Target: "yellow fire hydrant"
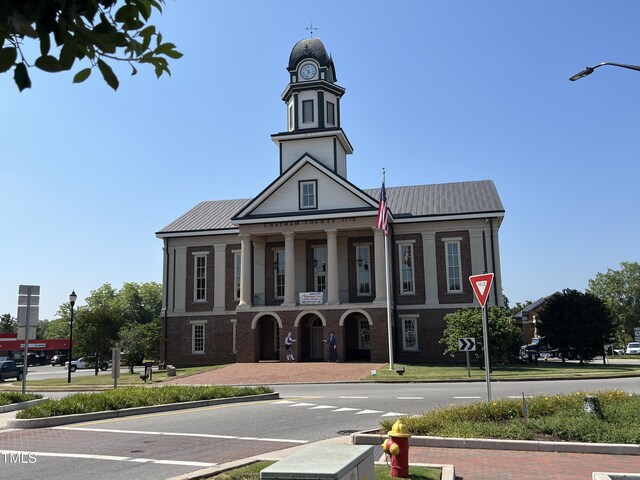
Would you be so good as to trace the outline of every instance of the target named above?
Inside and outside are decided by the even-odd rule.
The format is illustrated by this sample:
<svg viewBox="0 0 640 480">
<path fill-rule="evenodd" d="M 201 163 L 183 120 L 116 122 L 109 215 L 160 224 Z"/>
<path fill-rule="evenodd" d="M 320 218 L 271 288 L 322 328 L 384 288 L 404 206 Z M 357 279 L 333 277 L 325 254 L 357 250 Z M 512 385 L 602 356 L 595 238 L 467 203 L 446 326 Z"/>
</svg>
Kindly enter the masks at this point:
<svg viewBox="0 0 640 480">
<path fill-rule="evenodd" d="M 392 477 L 409 478 L 409 440 L 411 436 L 400 418 L 392 425 L 392 430 L 388 432 L 389 438 L 383 442 L 382 447 L 386 454 L 391 455 L 391 461 L 390 465 Z"/>
</svg>

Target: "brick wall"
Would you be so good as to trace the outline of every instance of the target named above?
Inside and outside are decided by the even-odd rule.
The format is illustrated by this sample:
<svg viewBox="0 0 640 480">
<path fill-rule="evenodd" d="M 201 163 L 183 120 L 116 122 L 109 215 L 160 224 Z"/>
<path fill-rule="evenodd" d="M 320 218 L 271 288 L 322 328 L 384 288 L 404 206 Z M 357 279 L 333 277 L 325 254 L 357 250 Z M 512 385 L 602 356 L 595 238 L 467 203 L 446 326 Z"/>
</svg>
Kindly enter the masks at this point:
<svg viewBox="0 0 640 480">
<path fill-rule="evenodd" d="M 473 293 L 471 285 L 467 279 L 471 274 L 471 256 L 469 232 L 465 231 L 460 231 L 440 232 L 436 233 L 436 255 L 438 295 L 440 304 L 463 303 L 469 303 L 473 302 Z M 446 254 L 443 239 L 448 238 L 461 238 L 460 245 L 461 277 L 462 293 L 448 293 L 447 290 Z"/>
<path fill-rule="evenodd" d="M 394 292 L 397 305 L 425 304 L 425 285 L 424 256 L 421 234 L 411 234 L 409 235 L 394 235 L 393 240 L 392 265 Z M 400 294 L 401 281 L 400 278 L 400 264 L 398 243 L 406 242 L 413 241 L 410 244 L 413 250 L 414 288 L 414 294 Z"/>
</svg>

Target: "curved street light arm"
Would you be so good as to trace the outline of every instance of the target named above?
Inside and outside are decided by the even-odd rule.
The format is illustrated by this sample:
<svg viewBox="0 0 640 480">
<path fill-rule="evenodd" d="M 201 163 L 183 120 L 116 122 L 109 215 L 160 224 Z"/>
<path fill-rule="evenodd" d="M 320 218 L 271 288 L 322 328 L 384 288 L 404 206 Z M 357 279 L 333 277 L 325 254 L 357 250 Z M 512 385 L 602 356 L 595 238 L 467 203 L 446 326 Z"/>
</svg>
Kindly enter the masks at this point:
<svg viewBox="0 0 640 480">
<path fill-rule="evenodd" d="M 636 65 L 624 64 L 612 62 L 603 62 L 592 67 L 587 67 L 583 70 L 572 76 L 569 80 L 574 81 L 578 80 L 591 74 L 595 69 L 606 65 L 618 67 L 638 71 L 640 71 L 640 66 Z"/>
</svg>

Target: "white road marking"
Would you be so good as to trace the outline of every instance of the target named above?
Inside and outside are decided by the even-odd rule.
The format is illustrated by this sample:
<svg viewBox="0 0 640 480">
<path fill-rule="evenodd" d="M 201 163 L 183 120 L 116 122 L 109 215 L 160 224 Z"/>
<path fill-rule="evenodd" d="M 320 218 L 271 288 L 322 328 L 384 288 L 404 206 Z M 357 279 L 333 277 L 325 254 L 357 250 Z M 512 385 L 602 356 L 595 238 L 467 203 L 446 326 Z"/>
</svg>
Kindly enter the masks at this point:
<svg viewBox="0 0 640 480">
<path fill-rule="evenodd" d="M 142 463 L 149 463 L 198 467 L 202 468 L 211 467 L 217 465 L 216 463 L 210 463 L 190 461 L 170 460 L 165 460 L 119 456 L 85 454 L 65 453 L 22 451 L 4 450 L 0 450 L 0 454 L 10 455 L 11 454 L 34 455 L 36 458 L 40 456 L 45 457 L 57 457 L 82 459 L 103 460 Z"/>
<path fill-rule="evenodd" d="M 398 416 L 402 416 L 406 415 L 405 413 L 389 412 L 387 413 L 381 416 L 381 417 Z"/>
<path fill-rule="evenodd" d="M 366 410 L 366 409 L 356 413 L 356 415 L 364 414 L 381 413 L 382 413 L 382 411 L 372 410 Z"/>
<path fill-rule="evenodd" d="M 339 407 L 334 406 L 324 405 L 320 405 L 310 408 L 311 409 L 335 409 Z"/>
<path fill-rule="evenodd" d="M 361 410 L 356 408 L 342 407 L 344 408 L 339 408 L 335 410 L 332 411 L 332 413 L 335 412 L 339 412 L 354 411 Z"/>
<path fill-rule="evenodd" d="M 478 396 L 457 396 L 452 398 L 457 399 L 479 399 L 483 397 Z"/>
<path fill-rule="evenodd" d="M 309 406 L 313 406 L 317 404 L 309 403 L 295 403 L 297 404 L 289 405 L 289 407 L 294 407 Z"/>
<path fill-rule="evenodd" d="M 133 430 L 104 429 L 98 428 L 75 427 L 51 427 L 55 429 L 101 432 L 111 433 L 148 435 L 188 437 L 206 438 L 225 439 L 235 439 L 261 441 L 271 442 L 294 443 L 305 444 L 309 442 L 305 440 L 283 439 L 250 437 L 231 436 L 227 435 L 206 434 L 188 433 L 166 432 L 143 431 Z"/>
<path fill-rule="evenodd" d="M 424 397 L 397 397 L 397 399 L 402 400 L 424 400 Z"/>
<path fill-rule="evenodd" d="M 341 396 L 338 398 L 345 399 L 367 399 L 370 397 L 364 396 Z"/>
<path fill-rule="evenodd" d="M 273 404 L 292 404 L 297 402 L 286 400 L 281 400 L 273 402 Z"/>
</svg>

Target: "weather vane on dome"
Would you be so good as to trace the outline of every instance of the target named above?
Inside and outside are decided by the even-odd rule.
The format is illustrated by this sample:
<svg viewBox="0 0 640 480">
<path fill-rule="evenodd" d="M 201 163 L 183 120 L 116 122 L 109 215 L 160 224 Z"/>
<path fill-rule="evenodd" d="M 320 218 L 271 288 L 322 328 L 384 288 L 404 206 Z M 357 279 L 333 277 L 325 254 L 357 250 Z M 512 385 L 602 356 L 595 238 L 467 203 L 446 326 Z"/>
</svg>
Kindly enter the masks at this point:
<svg viewBox="0 0 640 480">
<path fill-rule="evenodd" d="M 310 31 L 310 35 L 312 39 L 313 37 L 313 32 L 314 30 L 318 30 L 318 28 L 313 26 L 313 21 L 310 21 L 310 26 L 305 28 L 307 29 L 306 30 Z"/>
</svg>

